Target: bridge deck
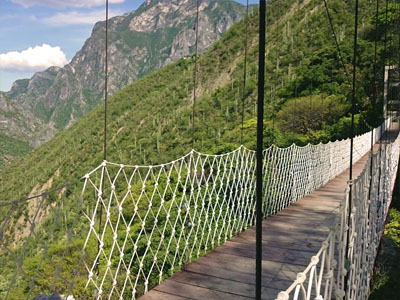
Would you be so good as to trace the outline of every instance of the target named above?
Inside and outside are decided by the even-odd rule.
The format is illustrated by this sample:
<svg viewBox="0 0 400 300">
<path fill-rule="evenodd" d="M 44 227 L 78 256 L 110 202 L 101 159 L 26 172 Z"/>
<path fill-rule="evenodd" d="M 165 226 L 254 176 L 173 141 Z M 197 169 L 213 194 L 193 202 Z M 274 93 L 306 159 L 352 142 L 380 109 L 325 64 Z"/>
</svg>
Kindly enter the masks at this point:
<svg viewBox="0 0 400 300">
<path fill-rule="evenodd" d="M 279 291 L 288 288 L 298 273 L 304 270 L 311 258 L 321 248 L 321 243 L 327 236 L 330 227 L 333 223 L 340 204 L 344 197 L 344 192 L 349 175 L 347 170 L 313 193 L 301 199 L 277 214 L 263 221 L 263 260 L 262 264 L 263 284 L 262 299 L 274 299 Z M 227 242 L 193 263 L 187 265 L 184 270 L 172 276 L 140 298 L 141 300 L 218 299 L 254 299 L 255 291 L 255 226 Z M 368 157 L 366 155 L 353 165 L 353 178 L 357 177 L 362 170 Z"/>
</svg>

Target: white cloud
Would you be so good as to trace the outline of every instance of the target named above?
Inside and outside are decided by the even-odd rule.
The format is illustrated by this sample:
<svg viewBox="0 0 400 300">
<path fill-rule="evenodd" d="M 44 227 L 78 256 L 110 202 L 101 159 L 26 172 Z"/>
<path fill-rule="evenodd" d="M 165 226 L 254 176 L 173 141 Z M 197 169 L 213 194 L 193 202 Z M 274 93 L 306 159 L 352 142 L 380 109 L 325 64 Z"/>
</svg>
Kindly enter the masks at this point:
<svg viewBox="0 0 400 300">
<path fill-rule="evenodd" d="M 105 20 L 105 13 L 102 9 L 89 12 L 85 13 L 74 11 L 63 13 L 58 13 L 55 15 L 44 19 L 44 22 L 50 25 L 63 26 L 63 25 L 88 24 L 93 25 L 99 21 Z M 112 17 L 118 15 L 122 15 L 122 12 L 110 12 L 108 17 Z"/>
<path fill-rule="evenodd" d="M 61 67 L 68 63 L 65 53 L 58 46 L 54 47 L 46 44 L 41 45 L 43 46 L 35 46 L 34 48 L 30 47 L 26 50 L 20 52 L 16 51 L 0 54 L 0 70 L 12 71 L 17 72 L 34 72 L 41 71 L 49 67 L 53 66 L 57 66 Z"/>
<path fill-rule="evenodd" d="M 105 0 L 12 0 L 12 2 L 22 5 L 23 7 L 42 6 L 54 8 L 58 9 L 62 9 L 68 7 L 93 7 L 105 5 Z M 118 3 L 122 3 L 126 0 L 109 0 L 110 4 Z"/>
</svg>

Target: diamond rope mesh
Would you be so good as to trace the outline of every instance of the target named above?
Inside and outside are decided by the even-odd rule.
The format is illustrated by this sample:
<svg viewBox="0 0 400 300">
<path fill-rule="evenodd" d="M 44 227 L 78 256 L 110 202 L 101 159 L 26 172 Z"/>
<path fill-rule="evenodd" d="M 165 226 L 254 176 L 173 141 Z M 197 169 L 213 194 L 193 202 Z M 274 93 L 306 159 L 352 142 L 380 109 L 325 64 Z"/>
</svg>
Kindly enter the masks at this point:
<svg viewBox="0 0 400 300">
<path fill-rule="evenodd" d="M 352 182 L 352 207 L 349 221 L 349 188 L 346 189 L 345 198 L 341 205 L 336 225 L 331 229 L 329 235 L 304 271 L 298 274 L 296 279 L 288 289 L 279 293 L 276 300 L 318 299 L 368 299 L 370 288 L 370 280 L 373 273 L 374 262 L 377 254 L 380 241 L 389 209 L 395 182 L 399 159 L 400 135 L 394 142 L 383 146 L 375 153 L 371 155 L 359 177 Z M 349 246 L 346 256 L 346 247 L 347 243 Z"/>
<path fill-rule="evenodd" d="M 135 299 L 174 273 L 182 269 L 185 264 L 195 260 L 255 223 L 255 152 L 242 147 L 232 152 L 221 155 L 208 155 L 193 151 L 172 162 L 155 166 L 136 166 L 117 164 L 106 161 L 87 174 L 77 183 L 30 199 L 2 206 L 1 220 L 0 235 L 0 261 L 6 265 L 6 271 L 0 275 L 0 299 L 31 299 L 35 297 L 55 294 L 62 299 Z M 349 139 L 325 144 L 283 148 L 272 146 L 264 151 L 264 217 L 274 214 L 323 185 L 348 167 Z M 355 161 L 370 149 L 370 132 L 355 138 Z M 379 139 L 381 130 L 375 128 L 375 141 Z M 101 211 L 103 212 L 101 226 L 99 220 Z"/>
<path fill-rule="evenodd" d="M 97 290 L 99 294 L 122 299 L 133 298 L 144 293 L 150 288 L 178 270 L 186 263 L 195 259 L 229 239 L 239 231 L 243 230 L 253 223 L 254 215 L 254 195 L 255 165 L 254 152 L 242 147 L 232 153 L 216 156 L 204 155 L 194 151 L 174 162 L 157 166 L 125 166 L 104 162 L 102 166 L 85 176 L 84 198 L 93 189 L 97 195 L 97 206 L 102 205 L 106 215 L 104 226 L 99 229 L 96 225 L 98 207 L 95 207 L 91 215 L 84 214 L 90 226 L 83 249 L 87 249 L 92 243 L 100 243 L 100 250 L 95 260 L 89 264 L 85 263 L 89 278 L 86 288 L 90 290 Z"/>
</svg>

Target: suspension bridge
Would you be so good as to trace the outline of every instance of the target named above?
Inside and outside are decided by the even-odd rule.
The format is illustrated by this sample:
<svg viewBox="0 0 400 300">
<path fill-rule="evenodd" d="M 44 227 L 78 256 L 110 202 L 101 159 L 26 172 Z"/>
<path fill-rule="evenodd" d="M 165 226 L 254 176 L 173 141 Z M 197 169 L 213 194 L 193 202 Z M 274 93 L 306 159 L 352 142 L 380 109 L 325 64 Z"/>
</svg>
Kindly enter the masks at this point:
<svg viewBox="0 0 400 300">
<path fill-rule="evenodd" d="M 399 125 L 397 118 L 387 118 L 381 126 L 361 135 L 344 140 L 302 147 L 294 145 L 287 148 L 271 147 L 262 150 L 265 40 L 264 24 L 260 23 L 258 129 L 260 134 L 256 152 L 242 146 L 232 152 L 219 155 L 204 154 L 194 150 L 175 160 L 161 165 L 129 165 L 107 161 L 107 49 L 106 53 L 105 92 L 104 162 L 76 181 L 25 199 L 0 204 L 0 262 L 4 269 L 0 276 L 0 299 L 143 299 L 255 299 L 313 299 L 367 299 L 375 259 L 387 216 L 397 173 L 400 146 Z M 193 94 L 193 133 L 196 96 L 197 67 L 195 67 Z M 199 15 L 199 1 L 197 1 L 195 63 L 197 59 L 197 42 Z M 339 54 L 340 49 L 326 2 L 324 2 Z M 265 22 L 265 1 L 260 1 L 260 20 Z M 352 104 L 354 109 L 356 65 L 354 60 Z M 107 1 L 106 44 L 107 48 L 108 5 Z M 355 58 L 358 37 L 355 33 Z"/>
<path fill-rule="evenodd" d="M 374 150 L 360 158 L 354 165 L 354 175 L 359 178 L 352 184 L 357 191 L 355 197 L 358 201 L 352 212 L 352 217 L 359 219 L 352 224 L 346 222 L 348 202 L 348 169 L 318 189 L 263 221 L 263 280 L 262 299 L 311 299 L 342 299 L 345 294 L 343 279 L 348 271 L 352 270 L 351 287 L 348 292 L 353 299 L 368 299 L 369 282 L 379 240 L 387 214 L 388 206 L 390 202 L 393 185 L 383 187 L 386 183 L 379 183 L 378 174 L 379 163 L 373 162 L 380 157 L 380 149 L 375 145 Z M 255 228 L 250 228 L 218 247 L 195 262 L 185 266 L 183 270 L 160 284 L 140 299 L 253 299 L 255 276 L 254 272 L 255 266 Z M 348 237 L 352 240 L 352 252 L 357 256 L 352 259 L 350 270 L 345 269 L 344 246 Z M 397 171 L 397 157 L 392 161 L 386 162 L 388 180 L 392 183 Z M 398 125 L 395 129 L 387 132 L 382 141 L 386 146 L 397 139 Z M 398 154 L 398 149 L 393 149 L 395 158 Z M 381 196 L 376 190 L 381 186 Z M 346 236 L 346 226 L 351 232 Z M 373 188 L 372 183 L 378 185 Z"/>
<path fill-rule="evenodd" d="M 9 210 L 1 225 L 1 257 L 6 267 L 12 266 L 14 271 L 8 278 L 7 293 L 2 295 L 2 299 L 16 299 L 15 292 L 26 283 L 25 294 L 17 299 L 45 299 L 51 295 L 60 299 L 134 299 L 144 295 L 141 299 L 250 299 L 254 297 L 255 235 L 255 152 L 241 147 L 233 152 L 221 155 L 209 155 L 193 151 L 170 163 L 154 166 L 133 166 L 104 162 L 86 175 L 78 182 L 24 201 L 9 204 Z M 382 126 L 354 139 L 354 175 L 359 177 L 352 182 L 347 181 L 349 139 L 325 144 L 279 148 L 273 146 L 263 151 L 264 186 L 263 223 L 262 299 L 344 299 L 366 299 L 374 261 L 386 219 L 397 170 L 399 152 L 398 123 L 386 121 Z M 41 232 L 39 227 L 46 222 L 51 223 L 51 232 Z M 27 204 L 29 211 L 21 216 L 17 212 Z M 23 218 L 30 226 L 19 231 Z M 21 245 L 15 244 L 15 233 L 22 239 Z M 45 279 L 48 285 L 44 287 L 35 283 Z M 66 210 L 67 201 L 76 211 Z M 31 253 L 38 255 L 32 262 Z"/>
</svg>

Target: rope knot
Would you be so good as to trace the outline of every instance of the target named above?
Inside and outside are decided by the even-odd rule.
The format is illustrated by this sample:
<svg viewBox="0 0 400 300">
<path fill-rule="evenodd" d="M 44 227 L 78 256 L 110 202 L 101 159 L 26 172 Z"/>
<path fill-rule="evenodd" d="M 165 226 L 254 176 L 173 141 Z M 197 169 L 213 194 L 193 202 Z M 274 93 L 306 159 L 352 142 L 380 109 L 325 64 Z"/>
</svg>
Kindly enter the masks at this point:
<svg viewBox="0 0 400 300">
<path fill-rule="evenodd" d="M 319 257 L 317 256 L 312 256 L 311 261 L 312 265 L 317 265 L 319 261 Z"/>
<path fill-rule="evenodd" d="M 337 264 L 337 260 L 335 259 L 333 259 L 331 263 L 331 267 L 334 269 L 336 268 Z"/>
<path fill-rule="evenodd" d="M 302 272 L 298 273 L 297 276 L 296 281 L 300 284 L 304 283 L 304 282 L 306 279 L 306 275 Z"/>
<path fill-rule="evenodd" d="M 336 289 L 335 295 L 337 300 L 339 300 L 343 299 L 343 298 L 345 295 L 345 291 L 342 289 L 338 289 L 337 291 Z"/>
<path fill-rule="evenodd" d="M 289 294 L 285 291 L 281 291 L 283 292 L 280 292 L 277 296 L 276 300 L 289 300 Z"/>
<path fill-rule="evenodd" d="M 325 280 L 329 280 L 329 279 L 333 278 L 334 273 L 333 270 L 330 270 L 330 271 L 324 274 L 323 277 Z"/>
<path fill-rule="evenodd" d="M 329 245 L 329 242 L 328 241 L 324 241 L 322 244 L 322 248 L 325 249 L 327 249 Z"/>
</svg>

